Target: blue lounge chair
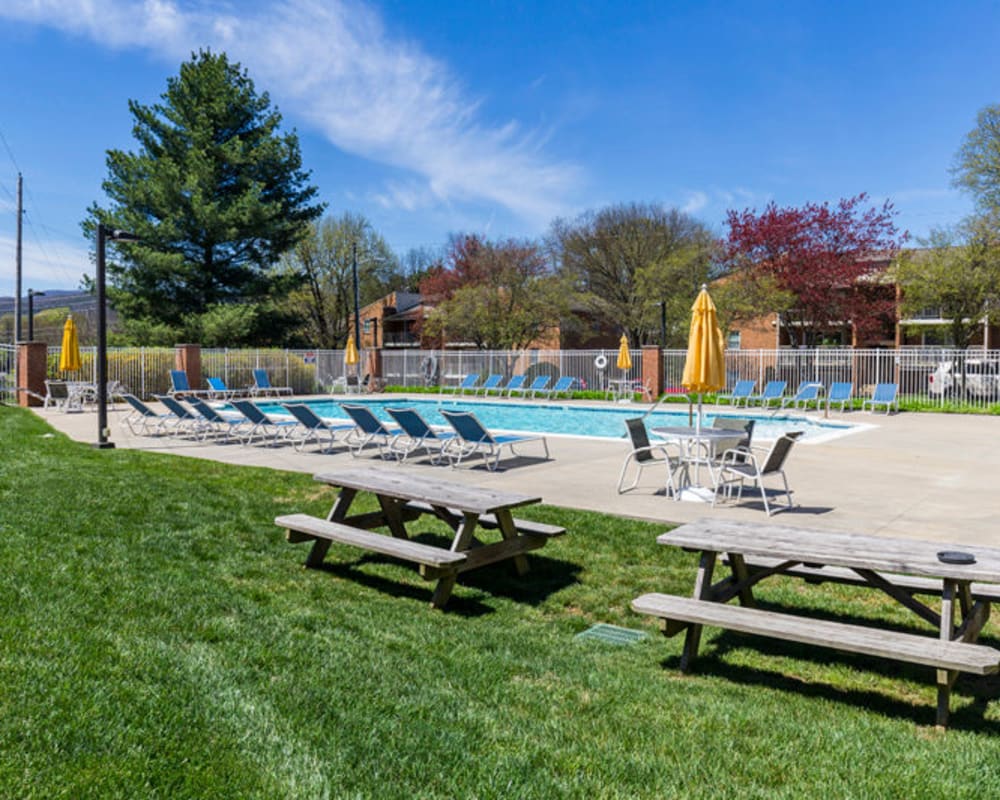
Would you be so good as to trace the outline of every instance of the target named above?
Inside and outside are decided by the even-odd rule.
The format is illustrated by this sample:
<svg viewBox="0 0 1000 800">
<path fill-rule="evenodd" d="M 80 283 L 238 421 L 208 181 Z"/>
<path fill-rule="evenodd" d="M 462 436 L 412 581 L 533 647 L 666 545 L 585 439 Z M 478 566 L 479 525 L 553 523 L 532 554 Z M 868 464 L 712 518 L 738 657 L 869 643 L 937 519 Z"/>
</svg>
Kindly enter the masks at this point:
<svg viewBox="0 0 1000 800">
<path fill-rule="evenodd" d="M 800 384 L 796 394 L 791 398 L 782 398 L 780 408 L 783 409 L 790 406 L 796 408 L 800 408 L 804 410 L 808 408 L 809 403 L 815 402 L 819 409 L 819 396 L 824 387 L 821 383 L 805 381 Z"/>
<path fill-rule="evenodd" d="M 154 411 L 150 408 L 137 397 L 128 393 L 121 395 L 133 410 L 121 419 L 121 425 L 128 428 L 132 435 L 159 435 L 165 432 L 166 425 L 177 418 L 172 414 L 161 414 Z"/>
<path fill-rule="evenodd" d="M 772 402 L 780 402 L 787 384 L 787 382 L 782 380 L 773 380 L 767 382 L 761 394 L 748 398 L 747 404 L 759 403 L 762 407 L 769 408 Z"/>
<path fill-rule="evenodd" d="M 741 403 L 748 404 L 756 385 L 756 380 L 738 380 L 730 393 L 716 395 L 716 402 L 718 404 L 727 399 L 731 405 L 738 407 Z"/>
<path fill-rule="evenodd" d="M 888 415 L 893 407 L 898 413 L 898 402 L 897 398 L 898 388 L 898 384 L 894 383 L 880 383 L 876 385 L 871 398 L 865 399 L 862 404 L 862 411 L 867 409 L 873 412 L 879 406 L 885 406 L 885 413 Z"/>
<path fill-rule="evenodd" d="M 171 389 L 168 393 L 170 397 L 175 398 L 194 395 L 206 394 L 208 390 L 194 389 L 190 387 L 186 372 L 183 370 L 170 370 L 171 385 Z"/>
<path fill-rule="evenodd" d="M 552 388 L 541 390 L 540 393 L 551 399 L 560 394 L 568 394 L 576 380 L 576 377 L 565 376 L 561 376 Z"/>
<path fill-rule="evenodd" d="M 477 388 L 474 393 L 479 395 L 480 391 L 484 396 L 488 395 L 491 390 L 499 390 L 503 379 L 503 375 L 497 374 L 491 374 L 486 379 L 482 386 Z"/>
<path fill-rule="evenodd" d="M 508 396 L 512 395 L 514 391 L 519 391 L 522 395 L 534 397 L 536 393 L 544 392 L 552 377 L 544 373 L 535 377 L 529 386 L 511 389 L 508 385 Z"/>
<path fill-rule="evenodd" d="M 209 399 L 216 399 L 227 400 L 244 393 L 240 390 L 228 388 L 222 378 L 216 377 L 208 377 L 206 380 L 209 386 L 207 394 Z"/>
<path fill-rule="evenodd" d="M 329 452 L 336 442 L 336 433 L 353 430 L 354 425 L 345 421 L 344 423 L 329 422 L 318 416 L 308 405 L 300 403 L 287 403 L 282 406 L 297 420 L 303 432 L 299 437 L 293 432 L 291 439 L 296 449 L 301 451 L 308 442 L 315 440 L 320 447 L 321 452 Z M 328 440 L 324 446 L 324 438 Z"/>
<path fill-rule="evenodd" d="M 466 376 L 456 389 L 456 394 L 463 394 L 467 391 L 472 391 L 476 393 L 479 377 L 478 373 L 467 374 Z"/>
<path fill-rule="evenodd" d="M 174 418 L 172 425 L 172 432 L 178 434 L 189 432 L 198 436 L 205 424 L 202 417 L 170 395 L 154 395 L 155 398 L 165 406 Z"/>
<path fill-rule="evenodd" d="M 453 467 L 459 464 L 466 456 L 478 453 L 482 455 L 488 471 L 496 471 L 502 450 L 506 447 L 515 455 L 514 446 L 524 442 L 540 440 L 543 444 L 546 459 L 550 458 L 546 438 L 540 435 L 494 435 L 487 430 L 472 412 L 455 412 L 441 409 L 440 413 L 454 429 L 456 435 L 453 441 L 447 448 L 447 455 Z"/>
<path fill-rule="evenodd" d="M 292 395 L 294 390 L 289 386 L 275 386 L 271 384 L 267 371 L 261 368 L 253 369 L 254 383 L 250 390 L 251 396 L 277 396 L 285 394 Z"/>
<path fill-rule="evenodd" d="M 259 434 L 272 445 L 280 439 L 287 440 L 298 424 L 296 420 L 273 419 L 262 411 L 253 400 L 232 400 L 233 407 L 246 418 L 250 425 L 243 443 L 248 444 L 252 443 L 255 437 Z"/>
<path fill-rule="evenodd" d="M 235 436 L 246 422 L 246 418 L 240 414 L 220 412 L 208 403 L 200 398 L 192 396 L 188 398 L 188 402 L 191 406 L 202 418 L 202 423 L 198 426 L 203 440 L 211 433 L 224 434 L 226 442 Z"/>
<path fill-rule="evenodd" d="M 853 384 L 850 382 L 833 382 L 827 397 L 827 409 L 836 403 L 840 403 L 840 409 L 842 412 L 846 410 L 846 405 L 852 402 L 853 390 Z"/>
<path fill-rule="evenodd" d="M 369 408 L 363 405 L 341 404 L 341 407 L 355 423 L 355 427 L 345 436 L 345 443 L 349 448 L 352 455 L 357 457 L 367 444 L 373 444 L 377 446 L 381 457 L 386 458 L 392 455 L 389 450 L 391 444 L 400 431 L 394 427 L 386 426 L 375 416 Z"/>
<path fill-rule="evenodd" d="M 396 421 L 402 432 L 390 442 L 389 451 L 394 454 L 399 462 L 403 462 L 411 452 L 421 449 L 425 451 L 433 464 L 438 464 L 445 454 L 445 449 L 455 436 L 454 432 L 435 429 L 413 408 L 386 408 L 387 413 Z"/>
<path fill-rule="evenodd" d="M 522 391 L 524 385 L 526 381 L 526 375 L 522 374 L 516 374 L 511 377 L 506 387 L 504 387 L 501 393 L 506 392 L 508 397 L 512 395 L 513 392 Z"/>
</svg>

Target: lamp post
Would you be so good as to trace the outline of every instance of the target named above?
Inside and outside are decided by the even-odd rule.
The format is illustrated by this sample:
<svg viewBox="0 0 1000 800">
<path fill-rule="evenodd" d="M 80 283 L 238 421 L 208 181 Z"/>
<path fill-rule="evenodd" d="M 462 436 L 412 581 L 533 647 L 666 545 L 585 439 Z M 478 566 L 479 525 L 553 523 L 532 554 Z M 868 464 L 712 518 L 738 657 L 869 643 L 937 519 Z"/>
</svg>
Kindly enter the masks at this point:
<svg viewBox="0 0 1000 800">
<path fill-rule="evenodd" d="M 661 347 L 665 349 L 667 336 L 666 331 L 666 301 L 661 301 L 656 303 L 660 309 Z"/>
<path fill-rule="evenodd" d="M 354 305 L 354 334 L 355 346 L 361 351 L 360 326 L 360 316 L 359 301 L 360 299 L 357 260 L 357 244 L 356 241 L 352 243 L 352 267 L 353 283 Z"/>
<path fill-rule="evenodd" d="M 109 431 L 107 423 L 107 330 L 106 307 L 106 279 L 105 275 L 106 259 L 106 241 L 139 241 L 138 237 L 129 232 L 105 227 L 102 223 L 98 223 L 97 229 L 96 288 L 98 318 L 97 371 L 98 433 L 98 440 L 95 446 L 99 449 L 111 449 L 115 444 L 109 441 Z"/>
<path fill-rule="evenodd" d="M 27 290 L 28 312 L 28 341 L 34 341 L 33 330 L 33 298 L 39 296 L 44 296 L 46 292 L 36 291 L 30 288 Z"/>
</svg>

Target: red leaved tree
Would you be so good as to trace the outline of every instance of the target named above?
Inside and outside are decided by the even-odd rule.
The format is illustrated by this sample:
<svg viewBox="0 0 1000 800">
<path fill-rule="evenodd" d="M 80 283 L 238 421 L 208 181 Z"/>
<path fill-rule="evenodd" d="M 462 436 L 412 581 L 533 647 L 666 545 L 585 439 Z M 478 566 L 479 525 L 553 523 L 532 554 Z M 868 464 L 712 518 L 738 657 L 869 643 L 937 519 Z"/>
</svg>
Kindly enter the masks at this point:
<svg viewBox="0 0 1000 800">
<path fill-rule="evenodd" d="M 728 237 L 725 243 L 725 260 L 733 275 L 751 285 L 770 285 L 792 301 L 783 308 L 760 308 L 760 312 L 778 311 L 800 344 L 818 343 L 826 335 L 852 326 L 859 341 L 881 338 L 888 324 L 895 320 L 895 293 L 884 272 L 907 238 L 907 233 L 900 233 L 892 220 L 896 214 L 890 201 L 879 207 L 864 207 L 869 197 L 865 193 L 840 201 L 836 206 L 808 204 L 800 208 L 779 208 L 772 202 L 759 214 L 754 210 L 727 212 Z"/>
</svg>

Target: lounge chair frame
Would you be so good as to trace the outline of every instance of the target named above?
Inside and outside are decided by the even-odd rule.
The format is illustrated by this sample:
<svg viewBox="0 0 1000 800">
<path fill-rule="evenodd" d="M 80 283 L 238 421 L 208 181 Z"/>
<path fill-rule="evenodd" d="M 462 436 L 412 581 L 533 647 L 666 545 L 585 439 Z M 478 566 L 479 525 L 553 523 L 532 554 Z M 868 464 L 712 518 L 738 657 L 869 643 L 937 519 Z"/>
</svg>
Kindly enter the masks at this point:
<svg viewBox="0 0 1000 800">
<path fill-rule="evenodd" d="M 492 434 L 478 419 L 473 412 L 463 411 L 451 411 L 443 409 L 439 412 L 454 429 L 456 435 L 444 448 L 452 467 L 458 466 L 468 455 L 481 454 L 487 469 L 494 472 L 497 468 L 502 451 L 506 448 L 510 449 L 512 455 L 516 455 L 515 446 L 530 441 L 542 441 L 546 460 L 550 458 L 546 437 L 541 435 Z"/>
</svg>

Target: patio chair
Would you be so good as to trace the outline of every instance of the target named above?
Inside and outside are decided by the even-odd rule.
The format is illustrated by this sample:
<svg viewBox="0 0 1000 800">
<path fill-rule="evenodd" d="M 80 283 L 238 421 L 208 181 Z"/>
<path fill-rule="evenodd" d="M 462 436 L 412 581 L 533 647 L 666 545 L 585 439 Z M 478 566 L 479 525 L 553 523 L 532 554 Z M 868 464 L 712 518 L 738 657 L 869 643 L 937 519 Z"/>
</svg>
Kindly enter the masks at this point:
<svg viewBox="0 0 1000 800">
<path fill-rule="evenodd" d="M 395 420 L 402 432 L 390 442 L 389 450 L 401 463 L 413 452 L 420 449 L 425 451 L 432 464 L 439 464 L 446 454 L 445 449 L 456 435 L 453 431 L 445 431 L 432 427 L 414 408 L 386 408 L 386 412 Z"/>
<path fill-rule="evenodd" d="M 495 435 L 488 431 L 472 412 L 464 412 L 450 411 L 442 409 L 440 413 L 453 428 L 456 435 L 452 442 L 447 448 L 447 455 L 453 467 L 458 465 L 466 456 L 478 453 L 483 456 L 485 465 L 489 471 L 496 471 L 503 448 L 509 448 L 512 455 L 516 455 L 514 447 L 525 442 L 540 440 L 543 444 L 546 460 L 550 458 L 546 438 L 541 435 L 525 435 L 507 434 Z"/>
<path fill-rule="evenodd" d="M 203 422 L 199 426 L 199 432 L 203 441 L 210 433 L 223 434 L 225 442 L 236 437 L 242 427 L 246 424 L 247 420 L 242 414 L 221 412 L 202 399 L 191 395 L 187 401 L 197 414 L 201 415 Z"/>
<path fill-rule="evenodd" d="M 227 400 L 245 393 L 241 390 L 228 388 L 223 379 L 219 377 L 208 377 L 206 380 L 209 386 L 207 394 L 208 399 Z"/>
<path fill-rule="evenodd" d="M 470 390 L 475 394 L 479 378 L 478 373 L 471 373 L 466 376 L 455 390 L 455 393 L 461 395 Z"/>
<path fill-rule="evenodd" d="M 773 380 L 767 382 L 762 392 L 758 395 L 752 396 L 747 399 L 747 405 L 755 404 L 759 403 L 764 408 L 770 407 L 771 403 L 776 401 L 780 402 L 788 382 L 781 380 Z"/>
<path fill-rule="evenodd" d="M 297 420 L 275 419 L 267 414 L 251 399 L 232 400 L 233 407 L 246 418 L 250 426 L 243 443 L 248 446 L 259 433 L 271 444 L 275 444 L 280 440 L 287 440 L 298 425 Z"/>
<path fill-rule="evenodd" d="M 558 394 L 569 394 L 572 387 L 576 381 L 576 377 L 562 376 L 557 381 L 555 385 L 549 389 L 540 390 L 540 393 L 552 400 Z"/>
<path fill-rule="evenodd" d="M 893 407 L 898 413 L 898 401 L 897 397 L 898 389 L 898 384 L 894 383 L 879 383 L 876 386 L 871 397 L 862 401 L 862 411 L 867 409 L 873 412 L 879 406 L 885 406 L 885 413 L 888 415 Z"/>
<path fill-rule="evenodd" d="M 294 436 L 290 437 L 296 449 L 300 452 L 308 442 L 315 440 L 321 452 L 330 452 L 336 442 L 336 433 L 353 430 L 354 425 L 347 422 L 329 422 L 318 416 L 311 407 L 303 403 L 287 403 L 282 406 L 297 420 L 303 432 L 301 436 Z M 325 446 L 323 441 L 324 437 L 328 440 Z"/>
<path fill-rule="evenodd" d="M 730 393 L 720 394 L 716 396 L 716 403 L 721 405 L 721 401 L 726 400 L 733 406 L 738 406 L 742 403 L 747 404 L 756 386 L 756 380 L 738 380 Z"/>
<path fill-rule="evenodd" d="M 401 432 L 397 428 L 388 426 L 381 422 L 368 407 L 363 405 L 341 404 L 341 407 L 355 423 L 354 427 L 347 435 L 344 441 L 349 448 L 352 456 L 358 457 L 365 446 L 372 444 L 376 445 L 382 458 L 389 458 L 392 454 L 389 449 L 393 440 Z"/>
<path fill-rule="evenodd" d="M 810 402 L 815 402 L 818 410 L 820 402 L 819 396 L 824 387 L 821 383 L 805 381 L 801 384 L 793 397 L 785 398 L 781 400 L 780 408 L 783 409 L 789 406 L 806 410 Z"/>
<path fill-rule="evenodd" d="M 526 374 L 516 374 L 511 377 L 506 387 L 501 390 L 501 394 L 506 393 L 508 397 L 512 395 L 513 392 L 522 391 L 524 385 L 526 381 Z"/>
<path fill-rule="evenodd" d="M 544 373 L 535 377 L 530 384 L 530 385 L 512 389 L 508 386 L 508 397 L 515 391 L 519 391 L 524 397 L 529 395 L 534 397 L 536 393 L 544 392 L 552 377 Z"/>
<path fill-rule="evenodd" d="M 491 374 L 486 379 L 482 385 L 474 390 L 474 394 L 479 394 L 480 392 L 486 397 L 490 391 L 496 390 L 500 390 L 500 385 L 503 380 L 503 375 L 499 374 Z"/>
<path fill-rule="evenodd" d="M 183 370 L 170 370 L 171 388 L 167 395 L 175 399 L 186 396 L 195 395 L 207 394 L 207 390 L 198 389 L 194 389 L 190 386 L 186 372 Z"/>
<path fill-rule="evenodd" d="M 748 481 L 752 481 L 752 488 L 760 491 L 765 511 L 769 517 L 776 510 L 768 501 L 768 491 L 764 484 L 764 479 L 776 475 L 781 476 L 787 503 L 787 510 L 793 508 L 792 494 L 784 470 L 784 464 L 795 442 L 804 433 L 801 431 L 787 432 L 776 439 L 767 453 L 761 457 L 750 450 L 734 449 L 725 452 L 719 465 L 719 472 L 713 497 L 713 508 L 716 504 L 720 491 L 725 491 L 726 495 L 731 497 L 733 487 L 738 486 L 737 501 L 741 500 L 744 487 Z"/>
<path fill-rule="evenodd" d="M 743 417 L 715 416 L 712 427 L 716 429 L 734 430 L 734 437 L 730 439 L 722 439 L 714 442 L 715 452 L 720 455 L 727 451 L 737 449 L 747 451 L 751 449 L 753 432 L 756 420 Z"/>
<path fill-rule="evenodd" d="M 171 428 L 174 434 L 191 433 L 198 437 L 205 423 L 202 417 L 181 403 L 175 397 L 168 395 L 153 395 L 156 399 L 164 405 L 174 418 Z"/>
<path fill-rule="evenodd" d="M 120 424 L 123 428 L 127 428 L 133 436 L 148 435 L 160 435 L 166 432 L 165 428 L 168 423 L 176 419 L 175 415 L 170 413 L 162 414 L 156 412 L 134 395 L 127 393 L 121 395 L 133 410 L 120 418 Z"/>
<path fill-rule="evenodd" d="M 665 491 L 668 495 L 679 501 L 679 496 L 673 474 L 680 468 L 682 461 L 679 447 L 676 454 L 672 454 L 666 442 L 651 443 L 642 417 L 625 419 L 626 428 L 633 448 L 627 455 L 622 466 L 617 487 L 618 495 L 631 490 L 638 485 L 643 470 L 647 467 L 664 467 L 666 471 Z M 634 480 L 627 486 L 623 486 L 629 466 L 632 462 L 637 466 Z"/>
<path fill-rule="evenodd" d="M 271 384 L 266 368 L 257 368 L 252 371 L 254 379 L 254 384 L 250 389 L 251 396 L 278 396 L 286 394 L 291 396 L 294 392 L 292 387 L 288 386 L 275 386 Z"/>
<path fill-rule="evenodd" d="M 847 410 L 846 405 L 852 402 L 853 394 L 853 384 L 850 382 L 835 382 L 831 384 L 830 390 L 827 396 L 827 407 L 828 409 L 836 403 L 840 403 L 840 409 L 842 412 Z"/>
</svg>

